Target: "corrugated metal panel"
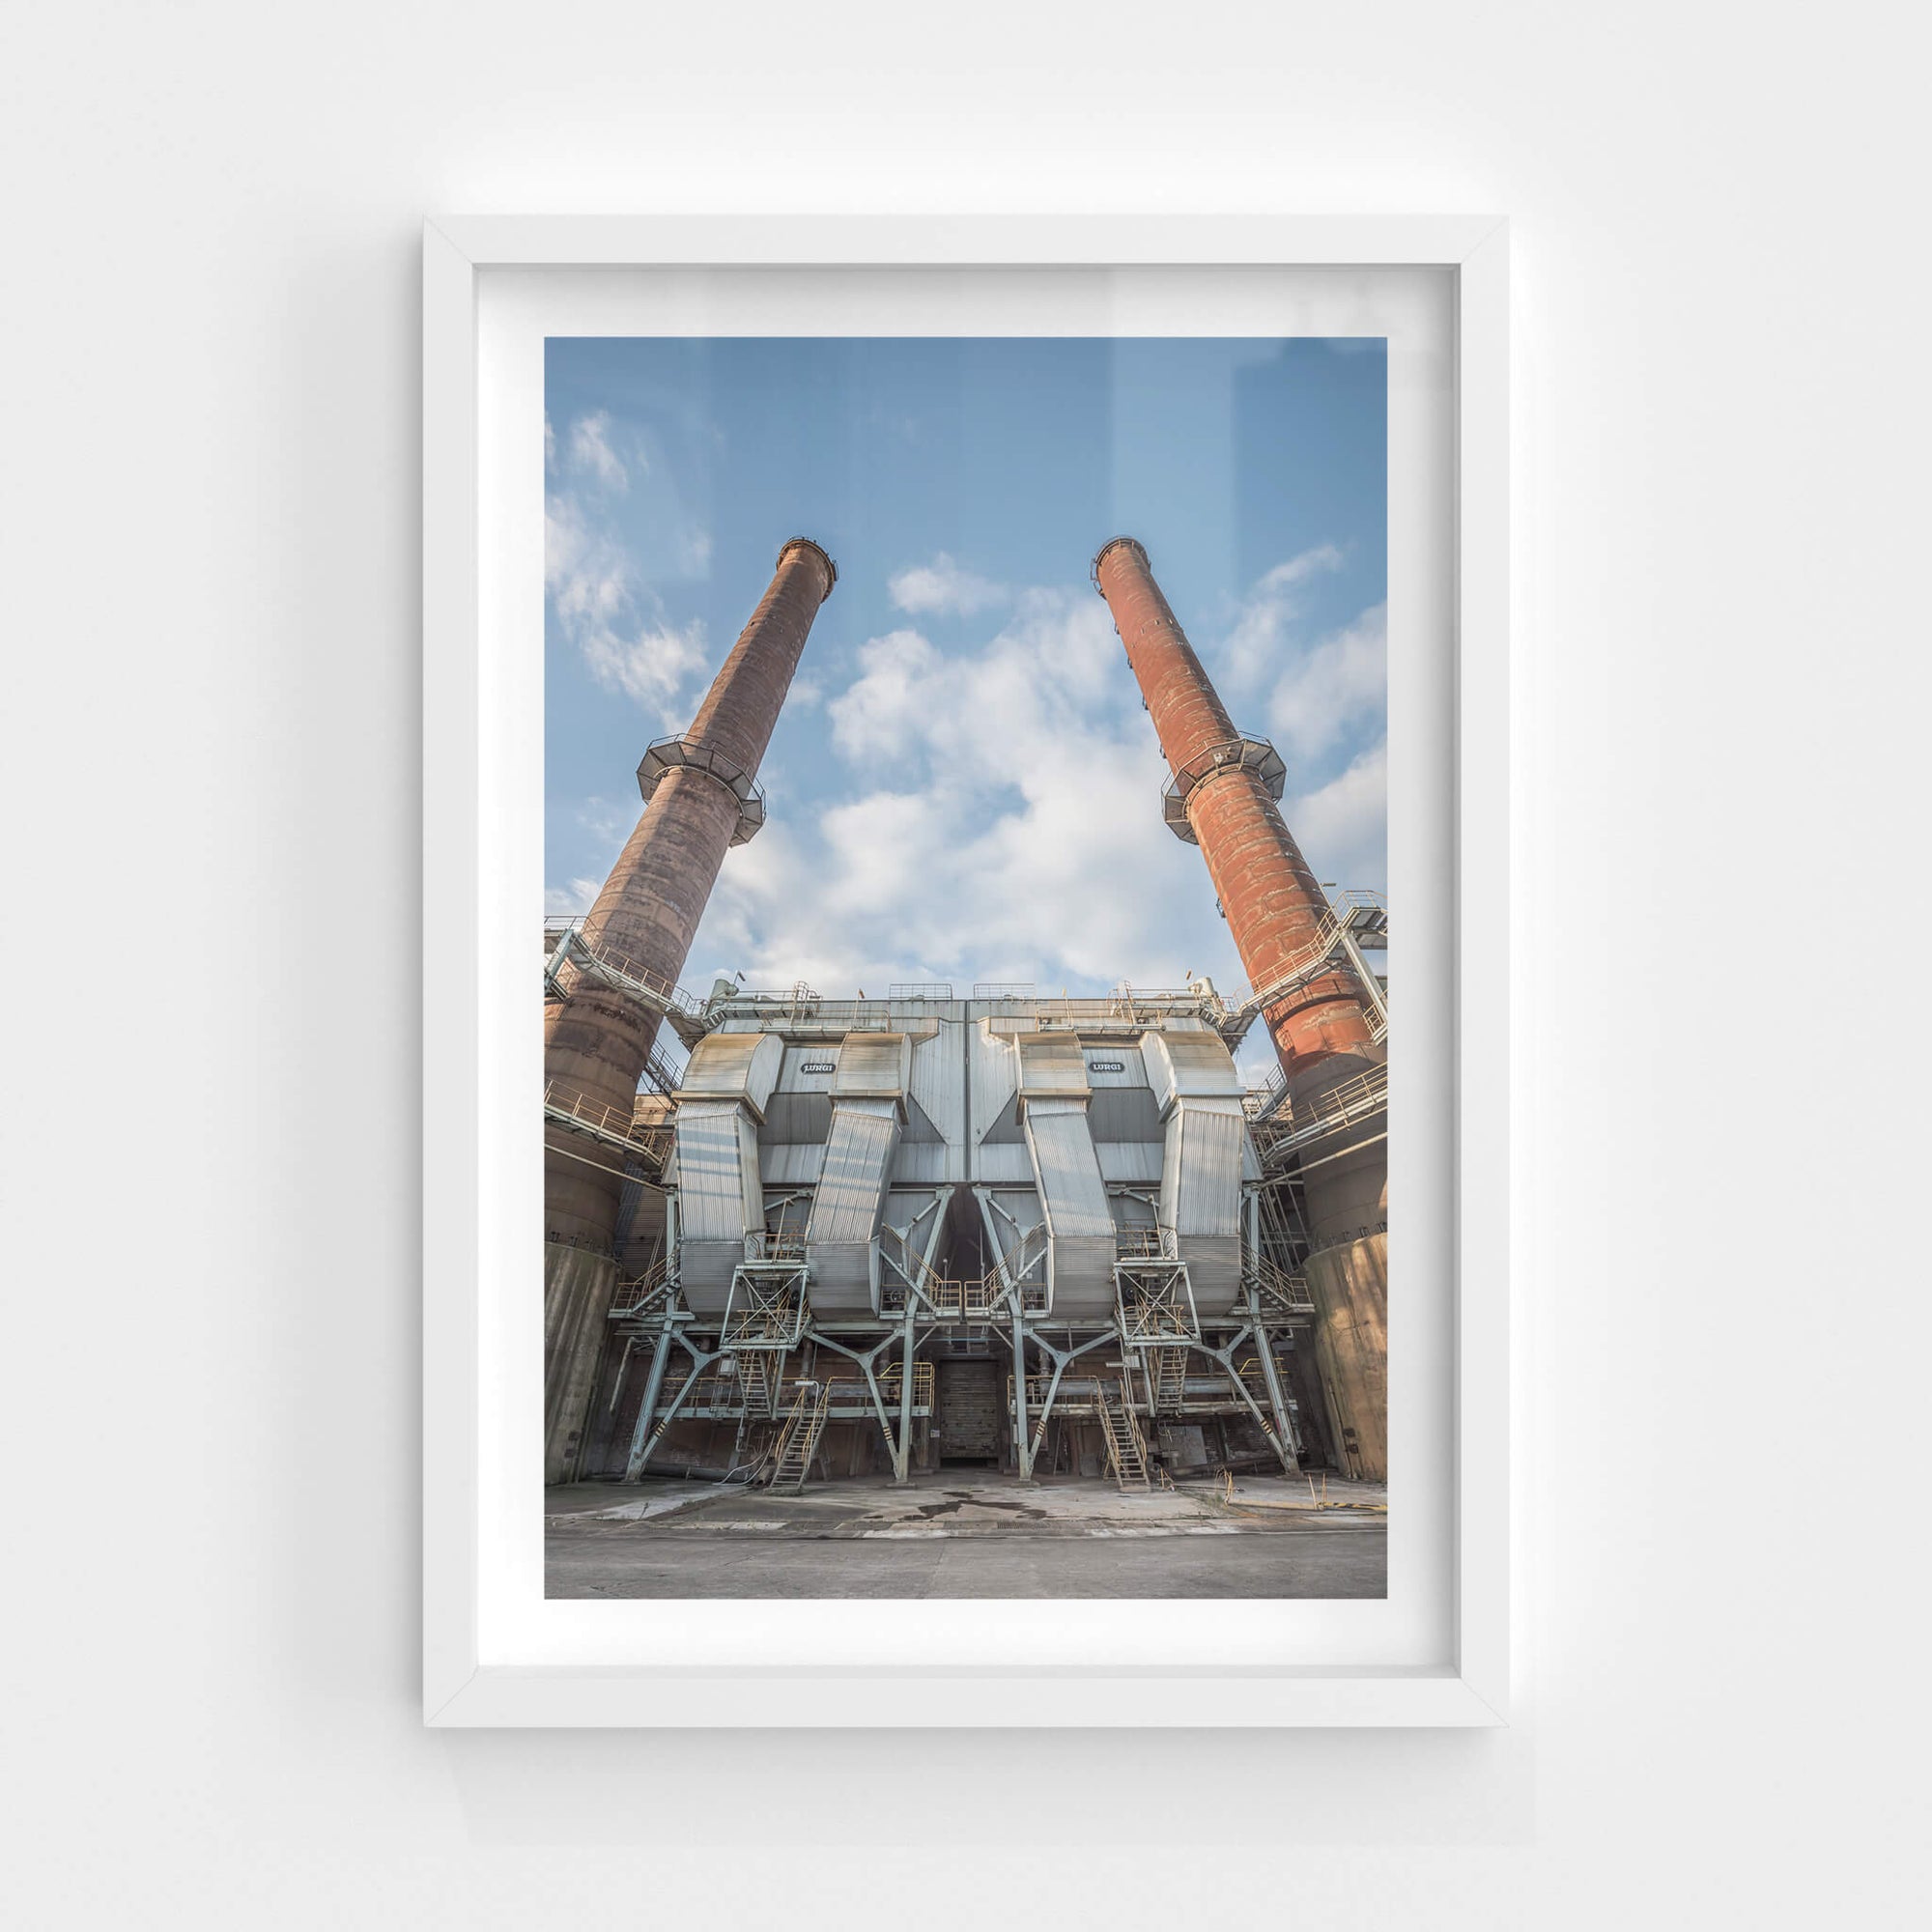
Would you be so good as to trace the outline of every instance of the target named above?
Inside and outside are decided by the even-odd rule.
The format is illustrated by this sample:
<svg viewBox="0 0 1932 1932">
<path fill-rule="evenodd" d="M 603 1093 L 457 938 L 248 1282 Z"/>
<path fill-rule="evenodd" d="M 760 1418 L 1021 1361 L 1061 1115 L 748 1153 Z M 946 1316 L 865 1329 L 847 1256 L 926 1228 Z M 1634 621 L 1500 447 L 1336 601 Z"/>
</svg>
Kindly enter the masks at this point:
<svg viewBox="0 0 1932 1932">
<path fill-rule="evenodd" d="M 1180 1259 L 1187 1264 L 1190 1289 L 1198 1311 L 1217 1313 L 1230 1307 L 1240 1293 L 1239 1265 L 1240 1243 L 1238 1236 L 1182 1236 L 1179 1245 Z"/>
<path fill-rule="evenodd" d="M 1180 1236 L 1238 1236 L 1240 1165 L 1246 1124 L 1237 1103 L 1182 1101 L 1169 1119 L 1167 1144 L 1170 1158 L 1165 1162 L 1162 1221 Z"/>
<path fill-rule="evenodd" d="M 1022 1188 L 1001 1185 L 989 1189 L 993 1201 L 1001 1211 L 993 1220 L 1002 1231 L 1002 1242 L 1006 1241 L 1009 1222 L 1001 1216 L 1009 1216 L 1023 1231 L 1033 1228 L 1042 1220 L 1037 1188 L 1030 1185 Z"/>
<path fill-rule="evenodd" d="M 746 1107 L 720 1100 L 687 1100 L 679 1107 L 676 1122 L 681 1278 L 689 1304 L 700 1315 L 720 1312 L 733 1273 L 743 1256 L 746 1232 L 763 1228 L 763 1189 L 755 1126 Z"/>
<path fill-rule="evenodd" d="M 716 1317 L 723 1312 L 735 1269 L 744 1257 L 743 1237 L 731 1242 L 681 1239 L 679 1249 L 680 1285 L 685 1298 L 695 1314 Z"/>
<path fill-rule="evenodd" d="M 1118 1142 L 1095 1141 L 1095 1150 L 1103 1179 L 1110 1184 L 1138 1184 L 1157 1187 L 1160 1181 L 1163 1162 L 1163 1145 L 1162 1141 Z"/>
<path fill-rule="evenodd" d="M 746 1179 L 740 1169 L 740 1109 L 721 1102 L 688 1102 L 680 1108 L 677 1120 L 680 1232 L 688 1241 L 730 1241 L 742 1247 L 744 1233 L 753 1224 L 746 1216 Z M 753 1174 L 757 1172 L 753 1153 Z"/>
<path fill-rule="evenodd" d="M 901 1096 L 906 1093 L 910 1078 L 911 1043 L 903 1034 L 848 1035 L 839 1053 L 832 1091 L 841 1101 L 845 1098 Z"/>
<path fill-rule="evenodd" d="M 1143 1039 L 1142 1051 L 1149 1082 L 1163 1115 L 1177 1097 L 1240 1098 L 1242 1088 L 1230 1052 L 1218 1035 L 1204 1031 L 1176 1031 L 1150 1032 Z"/>
<path fill-rule="evenodd" d="M 1020 1091 L 1029 1101 L 1036 1096 L 1084 1099 L 1091 1091 L 1079 1038 L 1069 1033 L 1022 1035 L 1018 1040 L 1021 1068 Z"/>
<path fill-rule="evenodd" d="M 951 1179 L 952 1150 L 939 1142 L 916 1143 L 902 1140 L 895 1154 L 892 1167 L 892 1178 L 896 1181 L 931 1185 Z"/>
<path fill-rule="evenodd" d="M 680 1092 L 686 1099 L 725 1098 L 744 1099 L 756 1113 L 762 1113 L 779 1077 L 784 1059 L 782 1042 L 777 1034 L 715 1032 L 706 1036 L 692 1052 Z"/>
<path fill-rule="evenodd" d="M 829 1095 L 821 1092 L 779 1092 L 774 1093 L 768 1101 L 760 1138 L 763 1143 L 809 1143 L 822 1145 L 831 1129 L 832 1103 Z"/>
<path fill-rule="evenodd" d="M 912 1055 L 910 1093 L 941 1137 L 952 1144 L 964 1143 L 966 1071 L 970 1028 L 946 1024 L 932 1037 L 916 1042 Z M 963 1165 L 957 1178 L 964 1178 Z"/>
<path fill-rule="evenodd" d="M 1112 1316 L 1118 1301 L 1113 1270 L 1117 1252 L 1116 1238 L 1111 1230 L 1104 1237 L 1085 1236 L 1053 1240 L 1051 1314 L 1065 1320 L 1082 1321 Z"/>
<path fill-rule="evenodd" d="M 1018 1055 L 1009 1042 L 990 1035 L 982 1021 L 969 1027 L 971 1126 L 975 1140 L 982 1140 L 988 1129 L 997 1122 L 1016 1093 L 1018 1076 Z"/>
<path fill-rule="evenodd" d="M 767 1186 L 795 1185 L 810 1185 L 817 1180 L 824 1155 L 824 1144 L 794 1144 L 781 1143 L 760 1145 L 760 1176 Z"/>
<path fill-rule="evenodd" d="M 1027 1140 L 1050 1228 L 1056 1240 L 1104 1235 L 1111 1239 L 1113 1222 L 1082 1100 L 1034 1099 L 1027 1103 L 1025 1123 Z"/>
<path fill-rule="evenodd" d="M 1159 1143 L 1164 1132 L 1153 1094 L 1143 1084 L 1095 1089 L 1088 1108 L 1092 1135 L 1096 1143 L 1141 1141 Z"/>
<path fill-rule="evenodd" d="M 1107 1088 L 1146 1088 L 1149 1083 L 1145 1065 L 1138 1040 L 1099 1041 L 1089 1039 L 1083 1042 L 1087 1080 L 1095 1094 Z"/>
<path fill-rule="evenodd" d="M 889 1190 L 884 1216 L 885 1221 L 922 1248 L 931 1232 L 933 1216 L 941 1212 L 949 1196 L 947 1190 L 925 1187 L 903 1189 L 895 1184 Z"/>
<path fill-rule="evenodd" d="M 792 1045 L 784 1047 L 782 1068 L 777 1084 L 777 1093 L 830 1093 L 838 1060 L 838 1045 L 831 1042 L 804 1046 Z"/>
<path fill-rule="evenodd" d="M 975 1178 L 980 1182 L 995 1185 L 1033 1180 L 1033 1169 L 1030 1151 L 1022 1140 L 1010 1144 L 982 1147 L 975 1154 Z"/>
<path fill-rule="evenodd" d="M 809 1237 L 810 1243 L 869 1242 L 877 1229 L 887 1178 L 887 1168 L 899 1133 L 895 1106 L 889 1100 L 841 1100 L 837 1107 L 818 1184 Z"/>
</svg>

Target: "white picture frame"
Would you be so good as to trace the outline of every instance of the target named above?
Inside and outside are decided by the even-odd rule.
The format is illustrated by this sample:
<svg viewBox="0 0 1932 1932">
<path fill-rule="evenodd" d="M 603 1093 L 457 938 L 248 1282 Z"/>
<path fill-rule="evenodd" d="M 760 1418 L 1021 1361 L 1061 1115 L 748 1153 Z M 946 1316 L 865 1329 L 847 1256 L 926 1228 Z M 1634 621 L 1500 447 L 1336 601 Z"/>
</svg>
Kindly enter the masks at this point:
<svg viewBox="0 0 1932 1932">
<path fill-rule="evenodd" d="M 1509 255 L 1506 222 L 1478 216 L 952 217 L 468 216 L 432 218 L 424 236 L 424 1480 L 423 1710 L 430 1725 L 1494 1725 L 1508 1720 L 1513 1664 L 1511 1262 L 1512 958 Z M 483 554 L 479 519 L 479 282 L 488 270 L 786 266 L 829 267 L 1433 267 L 1454 281 L 1454 775 L 1453 1637 L 1437 1662 L 1383 1667 L 1343 1662 L 1219 1669 L 1209 1662 L 1068 1669 L 1025 1661 L 966 1664 L 692 1666 L 679 1662 L 539 1662 L 493 1653 L 480 1639 L 481 1539 L 478 1471 L 485 1459 L 484 1359 L 478 1295 L 482 1210 L 495 1158 L 478 1102 L 484 961 L 478 885 L 494 820 L 480 752 L 493 699 L 480 671 Z M 854 1697 L 854 1678 L 878 1683 L 891 1696 Z"/>
</svg>

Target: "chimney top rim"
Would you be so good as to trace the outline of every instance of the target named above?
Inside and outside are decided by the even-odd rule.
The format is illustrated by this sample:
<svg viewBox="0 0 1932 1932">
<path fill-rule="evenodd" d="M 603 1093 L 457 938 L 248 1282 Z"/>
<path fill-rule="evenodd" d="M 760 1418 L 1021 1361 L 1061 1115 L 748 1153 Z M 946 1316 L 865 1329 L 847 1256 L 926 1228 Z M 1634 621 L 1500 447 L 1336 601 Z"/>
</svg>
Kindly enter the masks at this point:
<svg viewBox="0 0 1932 1932">
<path fill-rule="evenodd" d="M 1151 562 L 1146 548 L 1138 539 L 1125 535 L 1117 535 L 1103 544 L 1094 557 L 1090 575 L 1097 593 L 1105 596 L 1099 582 L 1100 568 L 1108 554 L 1117 548 L 1125 547 L 1131 549 L 1138 556 L 1143 567 L 1151 571 Z"/>
<path fill-rule="evenodd" d="M 781 566 L 786 556 L 794 550 L 808 550 L 819 559 L 826 573 L 826 586 L 821 598 L 821 603 L 827 600 L 837 582 L 838 574 L 836 562 L 824 547 L 809 537 L 794 535 L 781 544 L 774 568 Z"/>
</svg>

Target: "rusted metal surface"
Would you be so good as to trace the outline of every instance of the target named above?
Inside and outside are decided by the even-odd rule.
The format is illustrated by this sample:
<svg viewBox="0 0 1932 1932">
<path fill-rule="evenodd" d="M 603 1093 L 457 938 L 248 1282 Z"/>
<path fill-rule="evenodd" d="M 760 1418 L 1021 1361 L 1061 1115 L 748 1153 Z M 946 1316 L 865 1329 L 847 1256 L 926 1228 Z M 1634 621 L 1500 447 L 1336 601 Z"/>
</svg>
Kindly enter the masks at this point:
<svg viewBox="0 0 1932 1932">
<path fill-rule="evenodd" d="M 837 578 L 831 559 L 814 543 L 795 538 L 783 547 L 768 590 L 715 679 L 688 736 L 646 756 L 639 775 L 646 808 L 575 938 L 594 964 L 590 971 L 566 963 L 555 972 L 545 1022 L 546 1089 L 575 1095 L 574 1111 L 600 1117 L 630 1114 L 664 1018 L 724 855 L 762 823 L 763 800 L 754 779 L 815 614 Z M 593 1267 L 555 1257 L 559 1250 L 609 1252 L 615 1240 L 624 1179 L 615 1161 L 587 1159 L 572 1125 L 546 1121 L 547 1321 L 564 1339 L 552 1348 L 546 1375 L 546 1481 L 563 1480 L 575 1462 L 610 1307 L 614 1263 Z M 751 1139 L 749 1186 L 755 1209 L 758 1178 L 755 1139 Z M 599 959 L 623 961 L 622 972 L 593 970 Z"/>
<path fill-rule="evenodd" d="M 1330 912 L 1327 899 L 1297 847 L 1270 792 L 1281 788 L 1274 773 L 1254 757 L 1233 754 L 1217 766 L 1215 753 L 1257 745 L 1236 728 L 1151 573 L 1145 548 L 1131 538 L 1115 538 L 1094 558 L 1094 581 L 1109 606 L 1172 772 L 1184 785 L 1185 821 L 1199 844 L 1246 972 L 1257 988 L 1279 982 L 1320 934 Z M 1338 962 L 1333 969 L 1305 980 L 1264 1012 L 1285 1071 L 1292 1075 L 1337 1053 L 1371 1053 L 1375 1045 L 1366 993 L 1351 967 Z"/>
<path fill-rule="evenodd" d="M 770 585 L 717 676 L 682 746 L 710 748 L 717 770 L 685 752 L 682 762 L 654 765 L 644 780 L 647 806 L 579 931 L 589 952 L 622 958 L 639 980 L 674 988 L 725 853 L 743 832 L 745 797 L 770 738 L 816 612 L 836 581 L 836 568 L 818 545 L 798 537 L 784 545 Z M 629 1108 L 658 1031 L 659 1014 L 619 988 L 584 978 L 571 984 L 546 1016 L 546 1081 L 602 1108 Z M 549 1239 L 608 1241 L 616 1225 L 619 1183 L 614 1176 L 576 1161 L 553 1139 L 546 1157 L 546 1220 Z"/>
</svg>

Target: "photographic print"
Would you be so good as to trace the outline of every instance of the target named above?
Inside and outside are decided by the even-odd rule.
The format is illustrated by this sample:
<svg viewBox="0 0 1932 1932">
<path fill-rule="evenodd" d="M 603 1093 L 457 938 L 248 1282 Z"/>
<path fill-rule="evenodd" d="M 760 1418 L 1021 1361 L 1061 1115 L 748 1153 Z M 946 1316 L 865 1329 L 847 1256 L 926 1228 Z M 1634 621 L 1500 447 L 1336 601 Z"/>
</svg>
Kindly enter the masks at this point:
<svg viewBox="0 0 1932 1932">
<path fill-rule="evenodd" d="M 1382 338 L 551 338 L 545 375 L 544 1441 L 546 1591 L 550 1597 L 1379 1598 L 1387 1593 L 1387 360 Z"/>
</svg>

